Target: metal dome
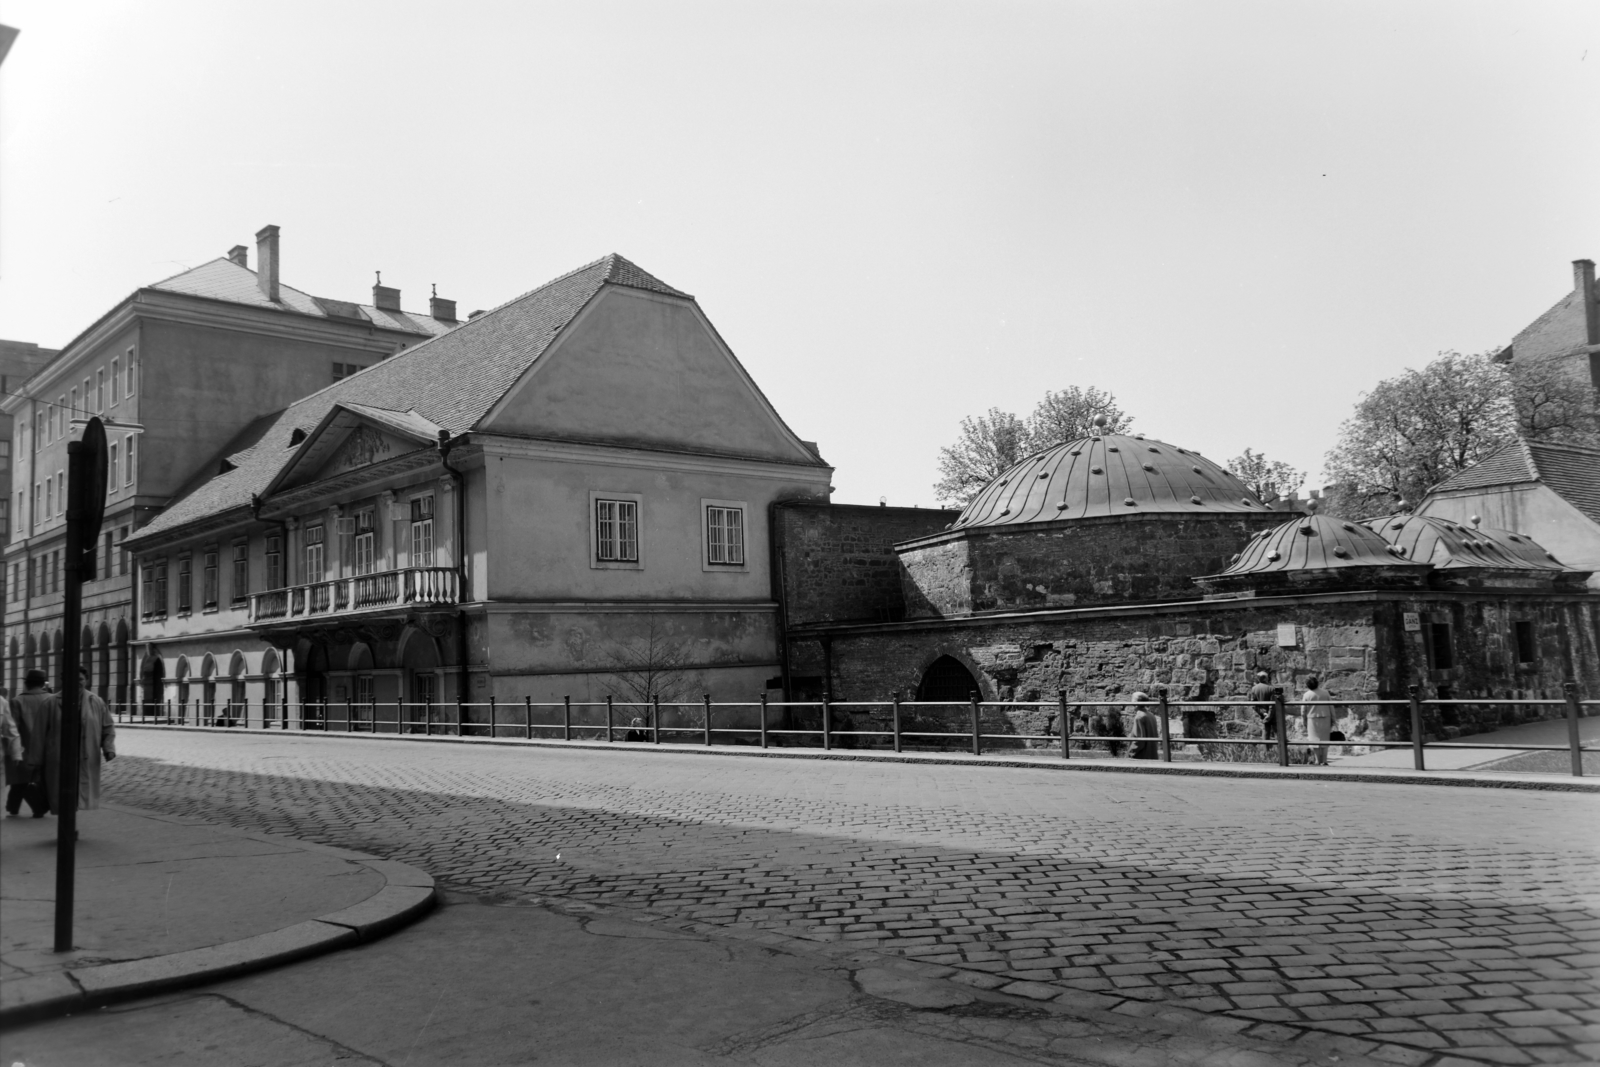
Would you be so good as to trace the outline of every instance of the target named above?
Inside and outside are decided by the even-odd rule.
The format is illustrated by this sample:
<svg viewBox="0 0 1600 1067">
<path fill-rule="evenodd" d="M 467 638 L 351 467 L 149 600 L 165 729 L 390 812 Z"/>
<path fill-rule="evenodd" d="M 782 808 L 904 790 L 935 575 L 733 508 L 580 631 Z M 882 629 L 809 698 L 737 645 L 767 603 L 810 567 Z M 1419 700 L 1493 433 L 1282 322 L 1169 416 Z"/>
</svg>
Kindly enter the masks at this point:
<svg viewBox="0 0 1600 1067">
<path fill-rule="evenodd" d="M 957 530 L 1131 514 L 1270 514 L 1270 510 L 1234 475 L 1197 453 L 1139 435 L 1104 434 L 1059 444 L 1021 461 L 989 484 L 968 504 L 951 528 Z"/>
<path fill-rule="evenodd" d="M 1403 513 L 1364 521 L 1364 523 L 1411 561 L 1430 563 L 1437 568 L 1489 568 L 1563 572 L 1567 570 L 1552 554 L 1525 535 L 1502 530 L 1469 527 L 1444 518 Z"/>
<path fill-rule="evenodd" d="M 1223 572 L 1223 576 L 1299 571 L 1313 571 L 1376 566 L 1422 571 L 1427 570 L 1427 561 L 1408 560 L 1394 550 L 1385 539 L 1361 524 L 1321 515 L 1312 514 L 1296 518 L 1256 535 Z"/>
</svg>

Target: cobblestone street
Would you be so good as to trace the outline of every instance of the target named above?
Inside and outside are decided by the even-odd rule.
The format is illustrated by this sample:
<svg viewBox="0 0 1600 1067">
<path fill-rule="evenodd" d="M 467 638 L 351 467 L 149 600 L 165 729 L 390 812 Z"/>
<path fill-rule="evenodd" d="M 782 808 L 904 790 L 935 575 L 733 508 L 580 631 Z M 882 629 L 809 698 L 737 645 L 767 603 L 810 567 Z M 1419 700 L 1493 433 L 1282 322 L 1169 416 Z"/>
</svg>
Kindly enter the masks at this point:
<svg viewBox="0 0 1600 1067">
<path fill-rule="evenodd" d="M 845 941 L 952 969 L 954 978 L 982 988 L 1114 1009 L 1130 1001 L 1167 1003 L 1230 1019 L 1241 1034 L 1289 1041 L 1310 1030 L 1350 1037 L 1350 1051 L 1406 1064 L 1596 1062 L 1600 1051 L 1600 800 L 1581 793 L 1394 785 L 1212 779 L 1019 769 L 687 755 L 619 747 L 613 752 L 126 729 L 106 781 L 108 800 L 356 849 L 419 865 L 453 887 L 480 893 L 537 895 L 636 909 L 816 941 Z"/>
</svg>

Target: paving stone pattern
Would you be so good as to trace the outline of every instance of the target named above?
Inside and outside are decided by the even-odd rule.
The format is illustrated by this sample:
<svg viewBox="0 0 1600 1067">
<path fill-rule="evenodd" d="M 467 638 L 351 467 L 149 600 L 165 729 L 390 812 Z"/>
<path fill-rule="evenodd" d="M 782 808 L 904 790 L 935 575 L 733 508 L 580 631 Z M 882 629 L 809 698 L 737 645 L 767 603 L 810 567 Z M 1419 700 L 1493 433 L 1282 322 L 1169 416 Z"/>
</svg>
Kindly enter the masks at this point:
<svg viewBox="0 0 1600 1067">
<path fill-rule="evenodd" d="M 1120 1001 L 1161 1002 L 1235 1018 L 1250 1036 L 1293 1039 L 1309 1030 L 1348 1036 L 1350 1050 L 1402 1065 L 1600 1063 L 1600 800 L 1580 794 L 1413 786 L 1175 778 L 1015 769 L 717 757 L 642 751 L 528 749 L 126 730 L 106 787 L 112 800 L 360 849 L 419 865 L 450 884 L 482 892 L 527 892 L 652 911 L 819 941 L 844 941 L 950 968 L 957 981 L 1040 999 L 1091 992 Z"/>
</svg>

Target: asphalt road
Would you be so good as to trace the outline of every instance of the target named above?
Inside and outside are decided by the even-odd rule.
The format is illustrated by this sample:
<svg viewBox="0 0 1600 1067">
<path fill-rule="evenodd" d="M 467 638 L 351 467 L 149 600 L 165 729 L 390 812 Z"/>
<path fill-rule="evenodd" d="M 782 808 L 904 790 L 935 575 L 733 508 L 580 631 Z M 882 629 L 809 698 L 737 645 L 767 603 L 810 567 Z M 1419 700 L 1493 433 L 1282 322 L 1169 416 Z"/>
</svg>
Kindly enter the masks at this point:
<svg viewBox="0 0 1600 1067">
<path fill-rule="evenodd" d="M 1067 991 L 1098 994 L 1100 1005 L 1171 1004 L 1230 1020 L 1243 1036 L 1288 1041 L 1308 1032 L 1347 1035 L 1351 1051 L 1414 1064 L 1584 1062 L 1600 1061 L 1600 799 L 1590 795 L 1430 786 L 1180 778 L 1041 770 L 684 755 L 621 746 L 610 752 L 125 729 L 105 789 L 118 802 L 349 847 L 416 864 L 459 891 L 501 901 L 556 900 L 695 922 L 734 933 L 762 931 L 820 945 L 849 944 L 950 969 L 966 985 L 1042 1000 Z"/>
</svg>

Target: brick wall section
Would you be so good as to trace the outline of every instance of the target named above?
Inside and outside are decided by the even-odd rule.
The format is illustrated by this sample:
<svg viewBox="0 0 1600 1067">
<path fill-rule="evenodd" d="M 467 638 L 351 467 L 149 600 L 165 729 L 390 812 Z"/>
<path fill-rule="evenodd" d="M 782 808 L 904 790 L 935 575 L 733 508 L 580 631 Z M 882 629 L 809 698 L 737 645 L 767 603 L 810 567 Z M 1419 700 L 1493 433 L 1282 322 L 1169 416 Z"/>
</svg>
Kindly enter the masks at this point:
<svg viewBox="0 0 1600 1067">
<path fill-rule="evenodd" d="M 1333 696 L 1352 700 L 1402 697 L 1414 682 L 1431 698 L 1447 685 L 1456 697 L 1560 698 L 1562 681 L 1575 678 L 1583 695 L 1600 696 L 1600 606 L 1585 597 L 1482 598 L 1436 593 L 1202 602 L 1137 611 L 1042 612 L 1034 616 L 801 632 L 790 639 L 793 670 L 823 673 L 822 636 L 830 642 L 834 699 L 886 700 L 896 691 L 911 700 L 928 664 L 942 655 L 954 656 L 971 670 L 987 700 L 1051 700 L 1064 689 L 1069 702 L 1099 699 L 1127 700 L 1133 691 L 1166 687 L 1172 700 L 1242 699 L 1260 669 L 1294 699 L 1314 673 Z M 1425 730 L 1432 739 L 1445 739 L 1535 717 L 1558 717 L 1565 712 L 1487 704 L 1431 713 Z M 1336 726 L 1352 739 L 1405 740 L 1410 736 L 1405 708 L 1349 708 Z M 1421 621 L 1451 621 L 1456 665 L 1446 669 L 1431 668 L 1423 630 L 1405 630 L 1405 612 L 1415 612 Z M 1043 733 L 1056 729 L 1054 708 L 990 712 L 1001 732 Z M 1539 648 L 1535 663 L 1516 664 L 1511 623 L 1518 618 L 1534 621 Z M 1293 647 L 1279 646 L 1278 626 L 1288 622 L 1296 627 Z"/>
<path fill-rule="evenodd" d="M 1282 524 L 1283 515 L 1265 512 L 1260 515 L 1183 516 L 1167 515 L 1133 515 L 962 531 L 902 549 L 908 618 L 921 618 L 993 611 L 1193 599 L 1199 594 L 1192 577 L 1220 573 L 1256 532 Z"/>
<path fill-rule="evenodd" d="M 941 531 L 960 514 L 956 511 L 793 502 L 774 506 L 773 518 L 786 618 L 789 626 L 826 622 L 897 620 L 904 617 L 899 563 L 893 545 Z"/>
</svg>

